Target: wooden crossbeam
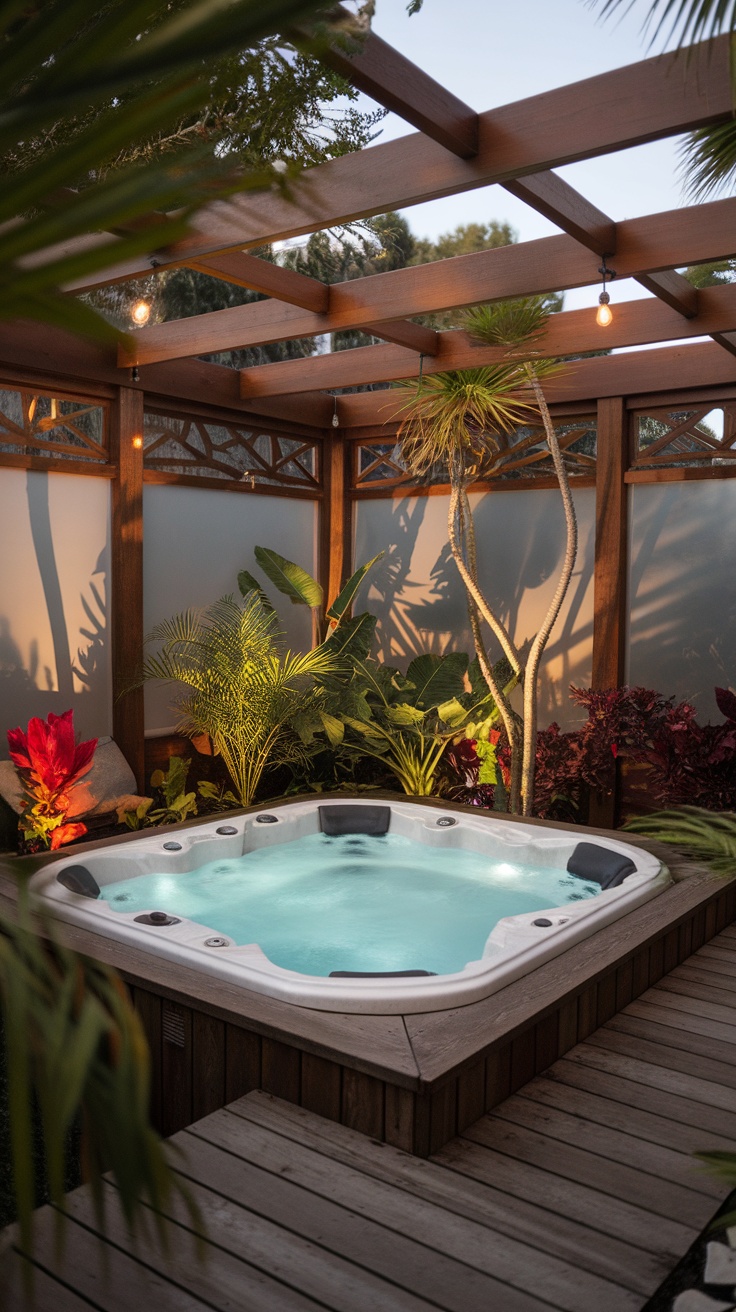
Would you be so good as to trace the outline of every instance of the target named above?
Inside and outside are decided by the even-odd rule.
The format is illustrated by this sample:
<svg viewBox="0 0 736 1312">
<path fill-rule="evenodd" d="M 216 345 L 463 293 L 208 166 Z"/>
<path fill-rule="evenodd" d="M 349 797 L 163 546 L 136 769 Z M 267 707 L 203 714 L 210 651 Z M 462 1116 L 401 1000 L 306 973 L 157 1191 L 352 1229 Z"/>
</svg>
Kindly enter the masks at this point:
<svg viewBox="0 0 736 1312">
<path fill-rule="evenodd" d="M 616 304 L 613 322 L 605 331 L 596 325 L 594 307 L 550 315 L 545 336 L 537 348 L 553 357 L 576 356 L 604 347 L 621 348 L 696 336 L 736 334 L 736 285 L 730 285 L 702 290 L 699 315 L 688 320 L 661 300 L 648 299 Z M 241 397 L 246 398 L 287 395 L 307 391 L 336 389 L 416 377 L 420 369 L 415 354 L 400 348 L 381 345 L 337 352 L 326 355 L 259 366 L 241 371 Z M 464 331 L 451 331 L 438 334 L 438 348 L 433 358 L 424 361 L 424 374 L 489 365 L 510 358 L 503 348 L 475 345 Z"/>
<path fill-rule="evenodd" d="M 175 321 L 137 331 L 129 355 L 121 350 L 120 365 L 144 364 L 352 328 L 365 328 L 378 322 L 513 297 L 588 285 L 597 278 L 597 259 L 574 239 L 564 235 L 483 251 L 445 261 L 393 271 L 330 286 L 330 313 L 321 315 L 270 300 Z M 626 221 L 617 225 L 616 269 L 622 278 L 736 255 L 736 199 L 730 199 Z"/>
<path fill-rule="evenodd" d="M 478 114 L 372 31 L 352 53 L 343 47 L 335 45 L 318 50 L 320 61 L 342 75 L 356 88 L 395 113 L 445 148 L 461 158 L 470 158 L 477 154 L 479 141 Z M 309 27 L 299 27 L 297 36 L 310 38 Z M 348 23 L 351 15 L 342 9 L 342 15 Z"/>
<path fill-rule="evenodd" d="M 732 332 L 722 333 L 719 332 L 711 334 L 716 343 L 731 354 L 736 356 L 736 331 Z"/>
<path fill-rule="evenodd" d="M 541 173 L 503 183 L 504 189 L 543 215 L 562 230 L 599 256 L 604 254 L 614 255 L 616 248 L 616 224 L 611 218 L 596 207 L 554 172 L 546 171 Z"/>
<path fill-rule="evenodd" d="M 729 356 L 713 342 L 693 343 L 575 361 L 564 374 L 545 382 L 545 394 L 550 404 L 566 404 L 581 401 L 594 403 L 597 398 L 645 394 L 667 391 L 736 384 L 736 357 Z M 362 428 L 373 430 L 373 436 L 379 436 L 382 427 L 397 422 L 402 399 L 386 390 L 345 395 L 340 398 L 341 422 L 357 438 Z"/>
<path fill-rule="evenodd" d="M 414 134 L 330 161 L 308 170 L 290 187 L 289 194 L 248 192 L 204 207 L 195 218 L 192 235 L 171 248 L 154 252 L 163 268 L 222 252 L 257 246 L 445 196 L 541 172 L 557 166 L 672 135 L 726 119 L 732 111 L 729 70 L 729 37 L 694 48 L 689 61 L 676 54 L 664 55 L 480 114 L 478 155 L 462 160 L 423 134 Z M 149 273 L 150 259 L 131 260 L 116 266 L 112 249 L 108 272 L 70 284 L 69 290 L 83 290 Z"/>
<path fill-rule="evenodd" d="M 234 252 L 208 259 L 192 260 L 188 266 L 200 272 L 278 299 L 316 314 L 326 313 L 329 305 L 329 287 L 316 279 L 243 252 Z"/>
<path fill-rule="evenodd" d="M 202 272 L 251 289 L 319 315 L 328 313 L 330 308 L 330 286 L 316 279 L 243 252 L 238 252 L 192 262 L 187 266 Z M 436 333 L 407 321 L 399 320 L 392 324 L 373 323 L 365 325 L 365 331 L 391 342 L 398 343 L 425 354 L 433 355 L 437 348 Z"/>
</svg>

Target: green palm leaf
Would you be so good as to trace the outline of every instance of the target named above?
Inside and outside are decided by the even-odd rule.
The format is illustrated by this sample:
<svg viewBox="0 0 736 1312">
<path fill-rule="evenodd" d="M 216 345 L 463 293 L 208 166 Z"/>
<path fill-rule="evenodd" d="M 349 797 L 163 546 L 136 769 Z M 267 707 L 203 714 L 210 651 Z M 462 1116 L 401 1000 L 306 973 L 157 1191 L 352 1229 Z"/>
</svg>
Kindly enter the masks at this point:
<svg viewBox="0 0 736 1312">
<path fill-rule="evenodd" d="M 669 844 L 706 863 L 715 872 L 724 876 L 736 876 L 736 814 L 729 812 L 717 813 L 694 807 L 683 807 L 676 810 L 657 812 L 630 820 L 625 827 L 628 831 Z"/>
</svg>

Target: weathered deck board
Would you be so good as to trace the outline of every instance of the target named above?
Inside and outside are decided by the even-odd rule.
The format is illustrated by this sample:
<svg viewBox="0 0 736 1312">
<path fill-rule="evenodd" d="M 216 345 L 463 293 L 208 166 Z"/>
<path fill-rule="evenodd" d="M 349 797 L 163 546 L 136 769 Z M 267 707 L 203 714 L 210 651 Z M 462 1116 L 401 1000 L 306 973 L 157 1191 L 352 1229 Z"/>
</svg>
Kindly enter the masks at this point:
<svg viewBox="0 0 736 1312">
<path fill-rule="evenodd" d="M 637 1312 L 715 1212 L 726 1191 L 693 1161 L 695 1150 L 730 1147 L 736 1138 L 736 990 L 719 985 L 736 979 L 736 933 L 727 930 L 618 1012 L 555 1062 L 426 1160 L 260 1091 L 209 1114 L 174 1138 L 184 1154 L 180 1168 L 206 1220 L 208 1261 L 197 1259 L 189 1217 L 180 1204 L 171 1204 L 169 1259 L 161 1253 L 153 1230 L 131 1244 L 112 1183 L 107 1186 L 108 1234 L 102 1262 L 96 1217 L 86 1189 L 68 1196 L 67 1261 L 57 1269 L 53 1255 L 54 1210 L 46 1207 L 38 1215 L 36 1308 L 41 1312 L 128 1312 L 132 1309 L 185 1312 L 310 1312 L 325 1308 L 337 1312 L 462 1312 L 471 1307 L 531 1312 Z M 17 1252 L 3 1254 L 7 1312 L 27 1308 Z M 310 1098 L 329 1107 L 338 1093 L 331 1064 L 316 1062 L 309 1070 Z M 369 1080 L 341 1095 L 370 1103 L 373 1082 Z M 511 1048 L 506 1076 L 525 1059 Z M 610 1011 L 611 999 L 595 996 L 594 1010 Z M 624 978 L 614 1005 L 630 994 Z"/>
</svg>

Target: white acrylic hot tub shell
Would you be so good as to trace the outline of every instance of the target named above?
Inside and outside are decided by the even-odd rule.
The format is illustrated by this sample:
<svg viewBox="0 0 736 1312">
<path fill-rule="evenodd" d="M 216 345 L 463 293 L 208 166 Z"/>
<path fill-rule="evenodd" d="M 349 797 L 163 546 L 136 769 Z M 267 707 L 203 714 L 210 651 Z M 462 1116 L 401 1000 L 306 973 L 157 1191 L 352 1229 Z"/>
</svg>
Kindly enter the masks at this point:
<svg viewBox="0 0 736 1312">
<path fill-rule="evenodd" d="M 319 832 L 319 800 L 308 799 L 241 816 L 223 816 L 184 830 L 160 829 L 127 843 L 70 855 L 44 867 L 31 881 L 32 892 L 55 916 L 253 990 L 305 1007 L 340 1012 L 395 1014 L 442 1010 L 477 1001 L 500 989 L 659 893 L 671 880 L 666 867 L 650 854 L 612 838 L 591 838 L 584 833 L 527 825 L 497 817 L 391 801 L 391 831 L 434 847 L 487 852 L 492 848 L 495 859 L 564 868 L 577 842 L 589 840 L 632 858 L 638 868 L 620 885 L 581 902 L 501 919 L 490 931 L 481 960 L 468 963 L 460 973 L 424 977 L 360 979 L 328 978 L 295 973 L 271 963 L 257 944 L 208 946 L 205 940 L 223 937 L 206 925 L 186 919 L 167 927 L 136 924 L 135 913 L 114 912 L 106 902 L 71 893 L 55 876 L 66 867 L 83 864 L 100 886 L 149 872 L 169 870 L 174 877 L 215 859 L 232 859 L 256 847 L 270 846 Z M 257 816 L 267 813 L 278 817 L 275 824 L 259 824 Z M 377 805 L 375 800 L 349 798 L 346 805 Z M 536 927 L 532 921 L 543 918 L 553 921 L 549 928 Z M 224 824 L 237 830 L 230 836 L 216 833 Z M 164 842 L 181 843 L 180 851 L 166 851 Z M 437 823 L 443 819 L 456 821 L 448 828 Z"/>
</svg>

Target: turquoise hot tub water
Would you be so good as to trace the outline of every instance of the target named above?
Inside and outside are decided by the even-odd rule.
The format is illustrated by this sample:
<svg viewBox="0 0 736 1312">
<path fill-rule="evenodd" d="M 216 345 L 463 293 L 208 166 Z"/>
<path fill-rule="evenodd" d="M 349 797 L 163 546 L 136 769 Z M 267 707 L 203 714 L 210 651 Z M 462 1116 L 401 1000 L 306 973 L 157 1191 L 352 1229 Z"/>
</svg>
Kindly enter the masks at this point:
<svg viewBox="0 0 736 1312">
<path fill-rule="evenodd" d="M 229 859 L 219 859 L 187 873 L 151 873 L 104 885 L 101 895 L 113 911 L 132 913 L 157 910 L 206 925 L 238 944 L 256 943 L 275 965 L 307 975 L 327 977 L 333 971 L 377 971 L 423 970 L 450 975 L 482 957 L 487 937 L 499 918 L 553 908 L 597 896 L 601 889 L 559 869 L 540 868 L 490 859 L 476 852 L 433 848 L 400 835 L 332 837 L 319 833 Z"/>
</svg>

